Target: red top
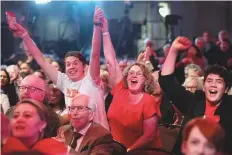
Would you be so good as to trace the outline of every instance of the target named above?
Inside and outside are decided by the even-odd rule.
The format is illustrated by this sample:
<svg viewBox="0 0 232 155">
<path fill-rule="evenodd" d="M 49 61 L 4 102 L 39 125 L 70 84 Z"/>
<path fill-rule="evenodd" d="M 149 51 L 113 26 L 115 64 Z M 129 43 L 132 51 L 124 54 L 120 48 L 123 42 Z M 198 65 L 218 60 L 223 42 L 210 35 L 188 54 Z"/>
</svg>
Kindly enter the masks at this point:
<svg viewBox="0 0 232 155">
<path fill-rule="evenodd" d="M 67 152 L 67 147 L 62 143 L 56 140 L 51 138 L 46 138 L 48 139 L 43 139 L 39 141 L 33 146 L 31 150 L 36 150 L 43 153 L 47 155 L 64 154 L 68 153 Z M 3 154 L 15 151 L 27 151 L 29 150 L 21 141 L 14 137 L 9 137 L 6 142 L 3 146 L 2 148 L 2 152 Z"/>
<path fill-rule="evenodd" d="M 219 105 L 213 106 L 210 104 L 206 103 L 205 117 L 213 120 L 217 122 L 221 121 L 220 120 L 220 117 L 217 115 L 215 115 L 215 111 L 217 110 L 218 106 Z"/>
<path fill-rule="evenodd" d="M 142 136 L 143 132 L 143 121 L 150 118 L 151 117 L 156 113 L 159 117 L 160 115 L 160 111 L 158 107 L 155 103 L 154 97 L 146 93 L 145 92 L 141 100 L 136 104 L 131 104 L 127 101 L 129 101 L 129 93 L 128 89 L 123 88 L 123 84 L 121 80 L 121 82 L 115 86 L 112 90 L 112 93 L 114 97 L 108 112 L 108 117 L 112 135 L 113 135 L 113 139 L 123 144 L 128 148 L 130 147 Z M 156 129 L 155 136 L 154 140 L 152 144 L 152 148 L 159 148 L 162 146 L 159 134 L 158 127 Z"/>
</svg>

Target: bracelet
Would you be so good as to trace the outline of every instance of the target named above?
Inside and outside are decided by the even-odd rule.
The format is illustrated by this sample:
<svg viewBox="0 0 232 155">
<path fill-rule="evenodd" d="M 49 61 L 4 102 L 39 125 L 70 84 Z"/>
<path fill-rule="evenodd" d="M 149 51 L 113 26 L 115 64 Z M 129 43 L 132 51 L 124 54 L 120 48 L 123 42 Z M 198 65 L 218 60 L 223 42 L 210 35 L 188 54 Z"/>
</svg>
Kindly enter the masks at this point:
<svg viewBox="0 0 232 155">
<path fill-rule="evenodd" d="M 92 23 L 96 26 L 101 26 L 103 24 L 100 22 L 94 22 Z"/>
<path fill-rule="evenodd" d="M 105 35 L 109 35 L 109 32 L 104 32 L 102 35 L 104 36 Z"/>
<path fill-rule="evenodd" d="M 19 37 L 23 38 L 28 35 L 28 34 L 29 33 L 25 32 Z"/>
</svg>

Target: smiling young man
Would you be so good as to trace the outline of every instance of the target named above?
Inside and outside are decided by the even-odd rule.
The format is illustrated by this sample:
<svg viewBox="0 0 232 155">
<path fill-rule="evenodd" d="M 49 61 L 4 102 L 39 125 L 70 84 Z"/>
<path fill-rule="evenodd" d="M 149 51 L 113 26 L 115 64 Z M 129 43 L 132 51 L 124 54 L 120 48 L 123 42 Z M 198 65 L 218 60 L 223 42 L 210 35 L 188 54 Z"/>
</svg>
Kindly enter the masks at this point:
<svg viewBox="0 0 232 155">
<path fill-rule="evenodd" d="M 185 122 L 193 118 L 200 116 L 206 118 L 211 119 L 219 123 L 225 131 L 226 135 L 225 151 L 231 154 L 232 150 L 232 131 L 232 124 L 230 118 L 232 118 L 232 112 L 231 114 L 232 104 L 232 96 L 227 95 L 227 91 L 228 91 L 230 87 L 229 74 L 227 70 L 222 66 L 218 65 L 209 66 L 206 70 L 204 76 L 204 83 L 203 90 L 197 91 L 195 93 L 185 90 L 185 88 L 175 82 L 175 78 L 173 74 L 174 73 L 176 57 L 177 57 L 179 51 L 188 49 L 191 45 L 191 41 L 184 37 L 178 37 L 173 43 L 170 51 L 164 63 L 159 79 L 159 83 L 164 92 L 167 94 L 179 110 L 184 114 L 185 118 Z M 181 142 L 179 138 L 173 151 L 177 154 L 180 154 L 180 146 Z"/>
<path fill-rule="evenodd" d="M 65 95 L 65 99 L 66 107 L 68 107 L 71 103 L 72 98 L 76 95 L 80 93 L 88 95 L 94 99 L 98 105 L 98 109 L 94 118 L 95 122 L 100 124 L 109 130 L 109 127 L 106 115 L 104 102 L 103 95 L 103 91 L 101 86 L 100 73 L 100 59 L 101 37 L 101 32 L 99 24 L 100 20 L 103 16 L 103 12 L 100 8 L 96 8 L 94 15 L 94 29 L 92 41 L 92 50 L 90 60 L 89 68 L 87 74 L 85 74 L 85 70 L 86 62 L 85 57 L 81 53 L 75 52 L 68 52 L 65 57 L 66 74 L 60 72 L 55 69 L 56 68 L 46 61 L 43 55 L 33 42 L 25 29 L 20 25 L 16 24 L 17 29 L 14 32 L 14 36 L 17 36 L 23 39 L 28 48 L 28 50 L 33 57 L 50 80 L 57 85 L 57 86 Z M 67 109 L 62 117 L 68 120 Z"/>
</svg>

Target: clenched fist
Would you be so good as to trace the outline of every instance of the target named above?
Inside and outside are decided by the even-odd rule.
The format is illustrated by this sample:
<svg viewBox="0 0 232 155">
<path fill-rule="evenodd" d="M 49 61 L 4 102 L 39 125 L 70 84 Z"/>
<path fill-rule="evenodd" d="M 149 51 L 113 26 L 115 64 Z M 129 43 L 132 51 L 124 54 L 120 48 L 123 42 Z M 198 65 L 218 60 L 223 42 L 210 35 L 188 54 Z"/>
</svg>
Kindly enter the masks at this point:
<svg viewBox="0 0 232 155">
<path fill-rule="evenodd" d="M 177 37 L 172 44 L 171 48 L 173 48 L 178 51 L 180 51 L 187 50 L 192 44 L 192 43 L 188 38 L 184 37 Z"/>
</svg>

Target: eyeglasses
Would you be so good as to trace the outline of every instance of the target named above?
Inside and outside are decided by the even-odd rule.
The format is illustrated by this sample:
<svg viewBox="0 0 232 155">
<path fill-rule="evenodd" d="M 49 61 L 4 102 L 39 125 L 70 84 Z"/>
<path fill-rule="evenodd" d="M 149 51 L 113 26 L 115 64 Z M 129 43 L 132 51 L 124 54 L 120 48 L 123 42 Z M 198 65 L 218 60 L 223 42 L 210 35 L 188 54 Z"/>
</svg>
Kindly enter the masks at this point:
<svg viewBox="0 0 232 155">
<path fill-rule="evenodd" d="M 69 106 L 68 108 L 70 112 L 74 112 L 75 110 L 76 108 L 78 112 L 83 112 L 87 110 L 92 110 L 88 107 L 84 106 Z"/>
<path fill-rule="evenodd" d="M 184 88 L 189 89 L 196 89 L 198 87 L 196 86 L 187 86 Z"/>
<path fill-rule="evenodd" d="M 29 87 L 25 86 L 20 86 L 18 87 L 20 92 L 23 92 L 27 91 L 31 93 L 33 93 L 37 91 L 41 91 L 45 92 L 41 89 L 30 86 Z"/>
<path fill-rule="evenodd" d="M 134 75 L 139 76 L 143 76 L 143 73 L 142 72 L 138 72 L 130 71 L 129 70 L 128 75 L 133 76 Z"/>
</svg>

